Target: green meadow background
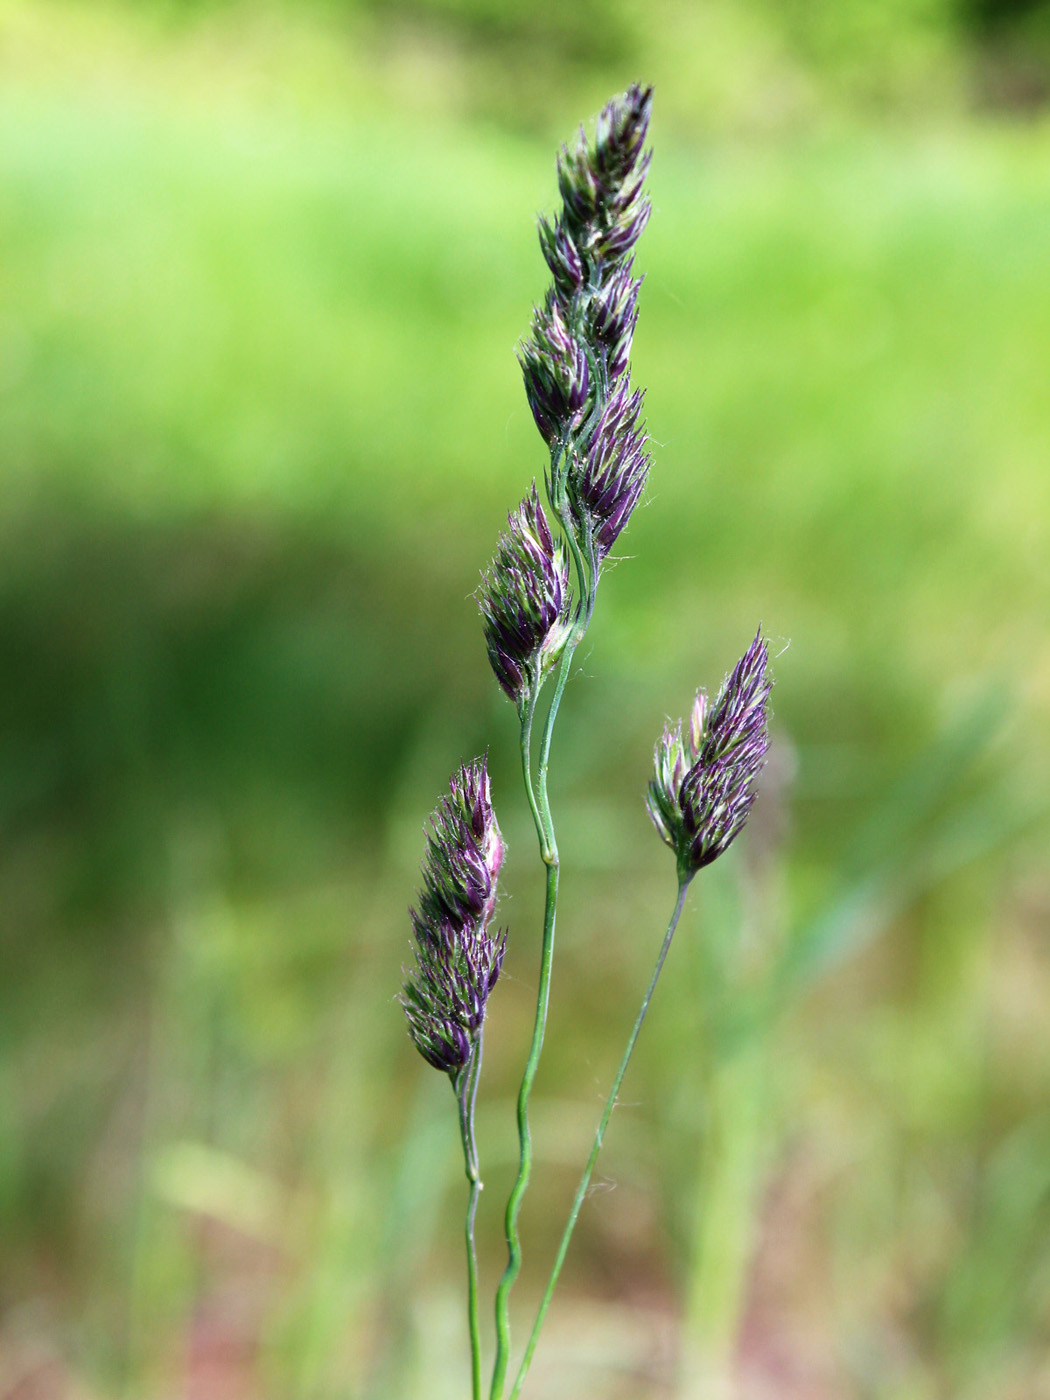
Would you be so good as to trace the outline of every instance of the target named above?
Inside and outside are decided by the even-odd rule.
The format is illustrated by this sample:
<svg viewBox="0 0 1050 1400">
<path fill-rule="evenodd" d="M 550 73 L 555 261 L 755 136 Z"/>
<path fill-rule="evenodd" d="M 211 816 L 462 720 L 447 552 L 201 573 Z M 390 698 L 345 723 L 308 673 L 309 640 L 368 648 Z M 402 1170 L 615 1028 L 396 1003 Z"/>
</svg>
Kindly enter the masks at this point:
<svg viewBox="0 0 1050 1400">
<path fill-rule="evenodd" d="M 411 1049 L 396 1000 L 427 816 L 456 765 L 486 747 L 509 853 L 500 916 L 511 932 L 505 973 L 491 1003 L 480 1117 L 484 1287 L 501 1271 L 500 1217 L 516 1155 L 512 1108 L 535 1000 L 542 880 L 517 774 L 516 723 L 488 670 L 472 595 L 506 513 L 545 464 L 513 355 L 546 280 L 532 221 L 555 204 L 555 146 L 629 80 L 654 80 L 652 220 L 637 257 L 645 276 L 634 361 L 655 446 L 651 485 L 609 575 L 556 734 L 551 792 L 564 863 L 549 1041 L 533 1104 L 538 1163 L 526 1208 L 515 1336 L 523 1341 L 594 1125 L 675 896 L 673 864 L 641 806 L 655 737 L 702 684 L 714 688 L 762 623 L 776 653 L 774 748 L 749 832 L 697 882 L 621 1101 L 526 1394 L 555 1400 L 1048 1400 L 1050 1375 L 1050 5 L 1032 0 L 562 0 L 304 0 L 300 4 L 0 0 L 0 1399 L 11 1400 L 461 1400 L 468 1388 L 460 1225 L 466 1196 L 451 1094 Z"/>
</svg>

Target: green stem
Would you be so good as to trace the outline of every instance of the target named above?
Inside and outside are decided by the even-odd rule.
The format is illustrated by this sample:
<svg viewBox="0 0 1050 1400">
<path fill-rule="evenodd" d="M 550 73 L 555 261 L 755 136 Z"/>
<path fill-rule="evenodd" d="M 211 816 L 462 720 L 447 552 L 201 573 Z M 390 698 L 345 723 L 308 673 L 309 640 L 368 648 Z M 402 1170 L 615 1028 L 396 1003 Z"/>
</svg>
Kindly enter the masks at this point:
<svg viewBox="0 0 1050 1400">
<path fill-rule="evenodd" d="M 552 831 L 548 833 L 548 823 L 538 804 L 532 779 L 531 758 L 531 738 L 538 688 L 538 684 L 535 680 L 530 687 L 528 701 L 519 713 L 521 728 L 520 742 L 523 777 L 527 798 L 538 836 L 541 858 L 546 866 L 557 855 Z"/>
<path fill-rule="evenodd" d="M 469 1064 L 458 1076 L 454 1083 L 459 1109 L 460 1128 L 464 1151 L 465 1168 L 470 1187 L 465 1226 L 468 1278 L 468 1319 L 470 1338 L 473 1400 L 482 1400 L 482 1367 L 478 1293 L 478 1272 L 475 1239 L 475 1222 L 478 1200 L 482 1187 L 475 1137 L 475 1104 L 483 1050 L 483 1035 L 479 1030 L 475 1049 Z"/>
<path fill-rule="evenodd" d="M 497 1350 L 490 1395 L 492 1400 L 501 1400 L 509 1359 L 510 1338 L 509 1295 L 520 1269 L 522 1260 L 518 1223 L 521 1202 L 527 1188 L 532 1166 L 531 1134 L 528 1119 L 529 1101 L 541 1054 L 547 1016 L 553 950 L 559 867 L 556 849 L 547 863 L 547 881 L 542 953 L 536 1017 L 530 1050 L 517 1102 L 517 1120 L 520 1148 L 519 1171 L 507 1203 L 505 1222 L 508 1251 L 508 1263 L 497 1290 L 495 1305 Z"/>
<path fill-rule="evenodd" d="M 571 669 L 575 651 L 584 638 L 593 613 L 597 583 L 596 572 L 584 557 L 570 523 L 563 519 L 562 523 L 573 560 L 580 588 L 581 602 L 576 624 L 566 643 L 556 674 L 554 687 L 542 734 L 537 774 L 539 793 L 538 803 L 541 815 L 545 817 L 547 830 L 553 842 L 547 787 L 550 750 L 554 726 Z M 588 558 L 594 553 L 588 538 Z"/>
<path fill-rule="evenodd" d="M 651 978 L 614 1080 L 595 1136 L 591 1151 L 576 1191 L 551 1274 L 516 1378 L 508 1400 L 516 1400 L 521 1391 L 567 1252 L 617 1098 L 681 915 L 689 882 L 689 877 L 680 881 L 676 903 Z"/>
</svg>

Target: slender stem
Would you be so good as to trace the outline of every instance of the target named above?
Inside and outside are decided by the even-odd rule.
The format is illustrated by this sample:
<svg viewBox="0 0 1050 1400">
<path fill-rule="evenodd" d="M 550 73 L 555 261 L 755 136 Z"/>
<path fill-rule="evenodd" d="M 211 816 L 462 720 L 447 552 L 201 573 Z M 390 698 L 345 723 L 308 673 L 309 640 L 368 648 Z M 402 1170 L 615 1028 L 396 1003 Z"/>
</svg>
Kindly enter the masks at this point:
<svg viewBox="0 0 1050 1400">
<path fill-rule="evenodd" d="M 614 1080 L 595 1136 L 591 1151 L 576 1191 L 554 1264 L 519 1370 L 508 1399 L 515 1400 L 520 1394 L 567 1252 L 616 1101 L 682 912 L 689 881 L 689 877 L 680 881 L 676 903 L 651 978 Z"/>
<path fill-rule="evenodd" d="M 577 628 L 567 641 L 555 678 L 555 683 L 541 738 L 539 759 L 537 767 L 538 802 L 547 832 L 553 846 L 553 832 L 550 815 L 547 785 L 550 749 L 554 725 L 571 668 L 574 653 L 583 633 Z M 555 846 L 555 860 L 557 855 Z"/>
<path fill-rule="evenodd" d="M 550 821 L 547 782 L 550 750 L 554 727 L 563 694 L 570 674 L 575 651 L 583 639 L 593 614 L 597 583 L 596 572 L 587 562 L 569 522 L 562 520 L 563 525 L 579 582 L 581 598 L 580 610 L 575 626 L 566 643 L 555 678 L 555 685 L 543 729 L 537 773 L 540 811 L 546 816 L 549 833 Z M 593 552 L 588 538 L 588 557 Z"/>
<path fill-rule="evenodd" d="M 520 740 L 523 777 L 527 798 L 538 836 L 541 858 L 546 866 L 557 854 L 552 832 L 548 833 L 546 820 L 538 805 L 532 777 L 531 758 L 531 738 L 536 702 L 538 685 L 534 683 L 530 688 L 528 700 L 520 712 L 521 729 Z"/>
<path fill-rule="evenodd" d="M 475 1104 L 483 1050 L 483 1034 L 479 1029 L 476 1046 L 469 1065 L 461 1071 L 454 1083 L 458 1103 L 466 1173 L 470 1188 L 465 1226 L 468 1278 L 468 1320 L 471 1350 L 472 1400 L 482 1400 L 482 1365 L 478 1294 L 478 1272 L 475 1239 L 475 1222 L 478 1200 L 482 1188 L 475 1137 Z"/>
<path fill-rule="evenodd" d="M 520 1148 L 519 1171 L 507 1203 L 505 1222 L 508 1251 L 508 1263 L 497 1290 L 495 1305 L 497 1350 L 490 1395 L 492 1400 L 501 1400 L 509 1359 L 510 1338 L 509 1295 L 520 1269 L 522 1256 L 518 1228 L 518 1215 L 531 1173 L 532 1157 L 531 1134 L 528 1119 L 528 1105 L 541 1054 L 547 1016 L 553 949 L 559 868 L 556 851 L 547 864 L 547 881 L 542 953 L 536 1017 L 530 1050 L 517 1102 L 517 1120 Z"/>
</svg>

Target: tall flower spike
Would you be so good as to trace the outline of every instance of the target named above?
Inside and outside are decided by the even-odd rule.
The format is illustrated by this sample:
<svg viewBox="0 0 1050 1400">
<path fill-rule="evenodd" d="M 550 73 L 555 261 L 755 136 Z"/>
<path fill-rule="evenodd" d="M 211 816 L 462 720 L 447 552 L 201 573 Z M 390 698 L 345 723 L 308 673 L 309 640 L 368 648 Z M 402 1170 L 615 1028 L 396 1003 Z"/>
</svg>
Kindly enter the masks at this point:
<svg viewBox="0 0 1050 1400">
<path fill-rule="evenodd" d="M 468 1064 L 484 1018 L 486 1001 L 500 974 L 506 937 L 488 931 L 497 896 L 497 880 L 505 849 L 492 806 L 486 759 L 481 757 L 460 768 L 450 781 L 450 790 L 432 814 L 418 907 L 410 911 L 416 946 L 416 967 L 406 975 L 401 999 L 411 1038 L 422 1056 L 434 1067 L 454 1075 Z"/>
<path fill-rule="evenodd" d="M 698 691 L 686 737 L 681 724 L 666 726 L 655 750 L 655 771 L 646 801 L 649 814 L 663 840 L 676 852 L 680 880 L 687 880 L 725 851 L 742 829 L 755 799 L 754 783 L 768 750 L 768 702 L 773 682 L 768 671 L 768 649 L 760 631 L 726 680 L 713 707 L 708 707 L 706 693 Z"/>
<path fill-rule="evenodd" d="M 537 683 L 559 659 L 569 628 L 569 569 L 564 547 L 554 539 L 534 484 L 517 509 L 508 516 L 508 531 L 500 537 L 490 569 L 483 577 L 478 596 L 489 658 L 496 677 L 508 697 L 520 705 L 526 701 Z"/>
<path fill-rule="evenodd" d="M 643 396 L 641 392 L 629 393 L 625 378 L 615 388 L 600 415 L 589 449 L 577 469 L 569 476 L 569 492 L 575 517 L 586 535 L 589 529 L 598 563 L 605 558 L 628 521 L 642 494 L 648 475 L 650 459 L 644 447 L 648 437 L 638 422 Z"/>
</svg>

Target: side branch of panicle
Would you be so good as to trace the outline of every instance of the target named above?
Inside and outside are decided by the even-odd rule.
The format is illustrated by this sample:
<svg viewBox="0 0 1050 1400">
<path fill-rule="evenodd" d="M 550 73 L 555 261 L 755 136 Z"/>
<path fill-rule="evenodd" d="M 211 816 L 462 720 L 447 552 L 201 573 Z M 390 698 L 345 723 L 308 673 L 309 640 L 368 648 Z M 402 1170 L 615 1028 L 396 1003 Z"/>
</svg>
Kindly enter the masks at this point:
<svg viewBox="0 0 1050 1400">
<path fill-rule="evenodd" d="M 492 563 L 484 575 L 477 597 L 483 618 L 487 650 L 494 673 L 505 693 L 518 705 L 524 703 L 561 654 L 570 626 L 569 566 L 563 545 L 554 539 L 534 484 L 517 509 L 508 516 L 508 530 L 500 536 Z"/>
<path fill-rule="evenodd" d="M 411 1038 L 422 1056 L 434 1067 L 456 1076 L 469 1062 L 484 1018 L 487 999 L 500 974 L 506 937 L 488 932 L 497 897 L 497 881 L 505 849 L 492 805 L 485 757 L 460 768 L 450 781 L 450 789 L 432 814 L 423 869 L 423 885 L 416 907 L 410 910 L 417 965 L 406 975 L 401 998 Z"/>
<path fill-rule="evenodd" d="M 665 727 L 655 751 L 655 770 L 647 798 L 647 809 L 661 837 L 676 853 L 680 879 L 688 879 L 726 850 L 744 826 L 755 799 L 755 781 L 768 751 L 768 703 L 773 681 L 768 670 L 768 649 L 760 631 L 724 683 L 713 707 L 709 707 L 705 691 L 698 691 L 686 735 L 681 723 Z"/>
</svg>

